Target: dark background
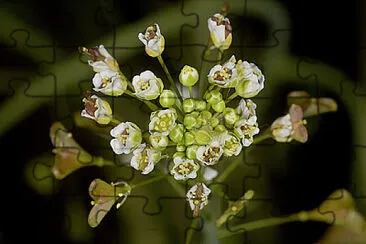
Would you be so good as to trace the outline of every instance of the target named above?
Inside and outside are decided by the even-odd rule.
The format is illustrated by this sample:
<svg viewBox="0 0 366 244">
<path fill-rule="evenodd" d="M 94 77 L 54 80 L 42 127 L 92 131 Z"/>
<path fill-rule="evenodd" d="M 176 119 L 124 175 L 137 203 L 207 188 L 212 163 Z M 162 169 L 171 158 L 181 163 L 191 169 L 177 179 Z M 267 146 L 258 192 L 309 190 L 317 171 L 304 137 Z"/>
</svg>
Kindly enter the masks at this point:
<svg viewBox="0 0 366 244">
<path fill-rule="evenodd" d="M 48 129 L 53 120 L 48 107 L 44 106 L 12 128 L 1 136 L 1 198 L 0 243 L 19 243 L 24 240 L 37 243 L 73 243 L 65 237 L 64 217 L 62 213 L 64 192 L 53 197 L 46 197 L 35 193 L 24 180 L 23 173 L 24 165 L 32 158 L 52 149 L 48 134 Z M 351 130 L 348 114 L 336 94 L 328 93 L 340 102 L 339 111 L 334 114 L 324 115 L 319 121 L 320 129 L 308 144 L 296 147 L 290 151 L 288 160 L 293 163 L 287 170 L 287 175 L 272 179 L 274 186 L 280 186 L 274 190 L 281 213 L 285 214 L 313 207 L 334 189 L 340 187 L 348 187 L 347 182 L 348 163 L 352 161 Z M 298 56 L 307 56 L 331 65 L 344 72 L 354 80 L 358 80 L 360 71 L 359 54 L 360 25 L 362 19 L 359 1 L 351 1 L 340 3 L 329 1 L 301 0 L 297 1 L 281 0 L 287 7 L 292 23 L 291 51 Z M 56 39 L 58 43 L 67 43 L 71 40 L 80 40 L 81 45 L 87 41 L 82 38 L 86 32 L 90 37 L 93 30 L 86 24 L 74 24 L 74 13 L 85 14 L 92 10 L 99 1 L 38 1 L 15 1 L 12 10 L 17 16 L 32 24 L 37 25 Z M 116 2 L 115 7 L 117 13 L 109 17 L 104 15 L 105 24 L 117 22 L 122 25 L 138 20 L 148 13 L 164 6 L 164 4 L 178 1 L 169 0 L 149 1 L 136 0 Z M 313 243 L 321 236 L 327 226 L 322 224 L 307 223 L 286 225 L 281 227 L 280 243 Z M 37 69 L 37 65 L 21 53 L 14 52 L 2 42 L 0 65 L 4 67 L 21 67 L 27 70 Z M 95 243 L 115 243 L 116 239 L 110 233 L 113 229 L 113 223 L 103 226 L 96 236 Z M 266 27 L 261 21 L 249 19 L 244 26 L 254 29 L 254 35 L 258 35 L 257 40 L 261 40 Z M 280 88 L 285 95 L 291 88 L 291 84 Z M 1 94 L 1 100 L 4 101 L 9 98 L 9 94 Z M 335 166 L 330 169 L 327 162 L 331 162 Z M 317 172 L 309 179 L 310 172 L 314 173 L 314 167 Z M 0 5 L 8 3 L 12 1 L 0 1 Z M 0 23 L 0 25 L 11 25 L 11 23 Z M 103 33 L 95 33 L 95 38 Z M 338 132 L 341 125 L 343 132 Z M 91 169 L 87 173 L 94 173 Z"/>
</svg>

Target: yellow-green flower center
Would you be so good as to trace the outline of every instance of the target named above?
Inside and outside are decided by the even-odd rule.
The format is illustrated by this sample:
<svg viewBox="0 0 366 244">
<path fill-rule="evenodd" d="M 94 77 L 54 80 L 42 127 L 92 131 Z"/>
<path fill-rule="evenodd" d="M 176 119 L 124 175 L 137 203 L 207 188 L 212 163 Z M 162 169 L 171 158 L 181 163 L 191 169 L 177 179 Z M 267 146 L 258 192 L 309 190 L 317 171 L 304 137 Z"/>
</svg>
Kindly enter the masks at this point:
<svg viewBox="0 0 366 244">
<path fill-rule="evenodd" d="M 136 83 L 138 84 L 138 89 L 137 87 L 136 92 L 140 92 L 146 90 L 150 87 L 149 81 L 144 80 L 140 80 Z"/>
<path fill-rule="evenodd" d="M 216 80 L 220 81 L 224 81 L 230 79 L 232 75 L 232 70 L 228 69 L 229 68 L 225 68 L 223 69 L 215 72 L 213 78 Z"/>
<path fill-rule="evenodd" d="M 110 84 L 111 80 L 110 78 L 104 77 L 101 79 L 102 85 L 101 83 L 101 88 L 105 88 L 106 86 Z"/>
<path fill-rule="evenodd" d="M 130 129 L 128 128 L 126 128 L 122 133 L 117 136 L 117 139 L 121 141 L 124 146 L 126 146 L 127 139 L 130 134 Z"/>
<path fill-rule="evenodd" d="M 139 163 L 139 170 L 144 170 L 148 164 L 149 160 L 149 158 L 147 154 L 147 149 L 145 148 L 139 155 L 137 158 L 137 162 Z"/>
<path fill-rule="evenodd" d="M 208 162 L 210 163 L 214 161 L 215 157 L 219 156 L 220 148 L 218 147 L 211 147 L 207 150 L 206 150 L 202 157 L 202 159 L 204 162 Z"/>
<path fill-rule="evenodd" d="M 191 164 L 189 163 L 185 163 L 183 164 L 177 165 L 179 166 L 175 168 L 175 170 L 178 174 L 182 175 L 186 175 L 190 173 L 194 168 L 195 167 Z"/>
<path fill-rule="evenodd" d="M 238 141 L 235 138 L 231 138 L 231 139 L 225 141 L 225 146 L 224 144 L 225 149 L 229 150 L 230 152 L 235 153 L 239 147 L 240 145 Z"/>
<path fill-rule="evenodd" d="M 161 132 L 164 132 L 168 130 L 172 126 L 173 122 L 172 114 L 168 113 L 169 114 L 165 114 L 161 115 L 155 123 L 154 128 L 154 130 Z"/>
</svg>

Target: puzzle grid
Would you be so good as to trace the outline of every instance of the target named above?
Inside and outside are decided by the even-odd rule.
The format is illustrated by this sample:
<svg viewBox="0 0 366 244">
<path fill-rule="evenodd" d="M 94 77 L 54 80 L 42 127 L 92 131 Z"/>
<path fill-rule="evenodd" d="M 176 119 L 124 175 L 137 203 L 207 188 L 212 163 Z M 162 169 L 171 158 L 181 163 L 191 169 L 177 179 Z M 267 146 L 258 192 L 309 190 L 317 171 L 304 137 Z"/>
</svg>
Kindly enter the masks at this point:
<svg viewBox="0 0 366 244">
<path fill-rule="evenodd" d="M 234 54 L 251 60 L 261 67 L 266 77 L 266 87 L 254 100 L 258 106 L 258 118 L 268 123 L 285 111 L 283 97 L 286 93 L 279 89 L 287 86 L 296 89 L 305 89 L 314 97 L 331 95 L 341 102 L 343 111 L 347 111 L 350 121 L 344 120 L 332 121 L 332 114 L 310 120 L 310 145 L 281 145 L 269 142 L 262 143 L 249 155 L 243 155 L 246 161 L 223 186 L 233 199 L 240 197 L 246 190 L 254 189 L 256 194 L 250 205 L 237 219 L 252 220 L 291 212 L 291 202 L 299 204 L 298 199 L 306 199 L 312 190 L 296 183 L 304 180 L 299 171 L 303 170 L 313 177 L 308 184 L 315 187 L 319 182 L 330 180 L 342 187 L 348 187 L 354 195 L 361 212 L 366 213 L 364 198 L 366 193 L 363 163 L 366 159 L 363 107 L 366 100 L 363 82 L 355 83 L 344 73 L 331 66 L 306 57 L 295 57 L 289 49 L 292 30 L 287 11 L 277 1 L 264 1 L 244 0 L 231 2 L 229 17 L 233 20 L 233 45 L 223 58 Z M 70 131 L 79 131 L 73 120 L 75 109 L 80 102 L 85 90 L 90 89 L 92 73 L 86 62 L 77 51 L 77 47 L 83 45 L 93 46 L 103 43 L 120 64 L 120 68 L 128 78 L 147 69 L 154 70 L 163 77 L 157 62 L 144 56 L 143 47 L 137 38 L 137 33 L 142 31 L 153 21 L 158 22 L 166 39 L 165 58 L 173 76 L 177 77 L 181 67 L 186 63 L 196 67 L 203 65 L 212 65 L 212 61 L 202 59 L 202 54 L 207 44 L 207 17 L 216 12 L 222 2 L 217 0 L 197 1 L 178 1 L 159 7 L 157 11 L 137 20 L 132 26 L 119 24 L 120 8 L 116 8 L 117 1 L 100 1 L 88 19 L 77 19 L 70 13 L 74 20 L 67 24 L 82 22 L 90 29 L 85 31 L 85 43 L 75 42 L 70 38 L 60 45 L 56 37 L 52 37 L 32 24 L 24 22 L 7 10 L 17 6 L 10 4 L 0 10 L 9 23 L 2 32 L 5 52 L 20 52 L 38 65 L 35 69 L 13 66 L 1 70 L 1 93 L 7 95 L 0 108 L 0 112 L 10 114 L 0 119 L 0 129 L 2 133 L 39 108 L 46 106 L 51 120 L 63 121 Z M 109 243 L 122 243 L 125 237 L 132 243 L 141 243 L 155 237 L 156 243 L 169 243 L 170 234 L 183 243 L 186 233 L 193 230 L 198 240 L 205 226 L 201 221 L 197 228 L 190 228 L 191 219 L 186 202 L 169 188 L 158 192 L 152 186 L 136 190 L 122 208 L 105 219 L 100 233 L 93 233 L 86 224 L 87 214 L 84 202 L 89 200 L 87 194 L 81 194 L 80 188 L 87 193 L 88 185 L 93 178 L 102 177 L 110 180 L 121 179 L 128 181 L 143 177 L 123 164 L 123 159 L 115 157 L 103 138 L 99 137 L 101 142 L 93 141 L 91 146 L 96 153 L 115 160 L 117 168 L 83 169 L 75 177 L 59 182 L 48 176 L 34 174 L 33 179 L 43 185 L 52 184 L 51 196 L 55 196 L 54 202 L 60 192 L 65 198 L 63 205 L 65 219 L 59 221 L 66 223 L 63 232 L 68 240 L 89 242 L 93 237 L 96 243 L 105 241 L 104 236 L 109 234 Z M 348 121 L 352 128 L 339 133 L 353 132 L 351 140 L 332 143 L 333 151 L 344 152 L 345 156 L 332 156 L 330 148 L 320 149 L 326 141 L 321 133 L 322 125 L 335 129 Z M 279 228 L 275 227 L 246 233 L 238 236 L 237 243 L 275 243 L 274 238 L 280 232 L 288 233 L 296 227 Z M 250 18 L 259 15 L 267 26 L 268 38 L 264 41 L 250 40 L 250 31 L 234 25 Z M 120 115 L 121 119 L 139 120 L 146 115 L 140 105 L 125 97 L 110 99 L 113 111 L 129 106 L 134 113 Z M 313 165 L 313 170 L 319 166 L 319 172 L 314 172 L 300 164 L 310 164 L 311 158 L 307 155 L 296 158 L 307 149 L 320 157 L 315 162 L 325 161 L 323 166 Z M 322 189 L 325 191 L 312 197 L 311 204 L 320 200 L 334 189 Z M 341 164 L 332 165 L 332 160 L 348 159 L 347 155 L 352 155 L 352 161 Z M 295 184 L 290 190 L 273 190 L 276 186 L 280 187 L 285 184 Z M 33 163 L 40 167 L 46 167 L 49 161 L 36 159 Z M 181 220 L 181 228 L 172 228 L 162 222 L 172 223 Z M 208 206 L 209 211 L 218 212 L 221 206 Z M 157 226 L 167 228 L 171 233 L 164 235 Z M 336 177 L 342 177 L 343 170 L 347 170 L 351 173 L 338 181 Z M 139 229 L 144 229 L 144 235 L 136 234 Z M 13 110 L 20 103 L 23 110 Z M 364 52 L 364 45 L 360 44 L 360 54 Z M 169 21 L 168 16 L 174 16 L 175 22 Z M 287 172 L 295 172 L 292 176 L 285 176 Z M 336 135 L 325 134 L 332 138 L 337 139 Z M 71 206 L 80 210 L 71 212 Z M 100 133 L 109 129 L 101 127 Z M 348 169 L 347 163 L 352 163 L 352 168 Z M 99 37 L 98 33 L 109 33 Z M 78 225 L 77 231 L 71 227 Z M 264 155 L 273 155 L 270 159 Z M 294 163 L 294 156 L 299 162 Z M 45 208 L 52 213 L 52 208 Z M 277 200 L 281 197 L 287 201 Z M 298 193 L 294 188 L 298 185 Z M 132 219 L 144 220 L 138 222 Z M 351 150 L 346 146 L 352 145 Z"/>
</svg>

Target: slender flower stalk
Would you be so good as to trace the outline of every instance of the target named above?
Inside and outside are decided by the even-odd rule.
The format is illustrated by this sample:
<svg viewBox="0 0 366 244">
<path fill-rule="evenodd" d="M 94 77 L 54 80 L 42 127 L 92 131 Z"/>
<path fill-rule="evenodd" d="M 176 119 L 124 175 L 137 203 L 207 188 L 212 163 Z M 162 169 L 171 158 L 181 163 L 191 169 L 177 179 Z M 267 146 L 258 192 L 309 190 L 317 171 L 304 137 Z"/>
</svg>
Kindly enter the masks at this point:
<svg viewBox="0 0 366 244">
<path fill-rule="evenodd" d="M 147 185 L 148 185 L 161 180 L 167 178 L 167 175 L 159 175 L 157 176 L 144 181 L 139 182 L 135 184 L 130 185 L 131 187 L 131 189 L 133 189 Z"/>
<path fill-rule="evenodd" d="M 126 90 L 125 93 L 126 94 L 141 101 L 142 102 L 143 102 L 149 107 L 151 111 L 156 111 L 158 108 L 159 107 L 150 101 L 142 99 L 138 97 L 130 91 L 128 90 Z"/>
<path fill-rule="evenodd" d="M 159 62 L 163 69 L 174 91 L 177 95 L 179 99 L 180 100 L 182 101 L 183 100 L 179 91 L 169 71 L 161 55 L 157 57 Z"/>
<path fill-rule="evenodd" d="M 246 223 L 238 225 L 232 228 L 230 228 L 230 230 L 231 231 L 222 229 L 217 232 L 217 238 L 220 239 L 231 236 L 258 229 L 289 223 L 291 222 L 302 221 L 301 212 L 299 213 L 284 217 L 276 217 L 253 221 Z"/>
<path fill-rule="evenodd" d="M 238 95 L 235 91 L 233 94 L 228 97 L 225 101 L 226 104 L 230 102 L 232 100 L 238 96 Z"/>
</svg>

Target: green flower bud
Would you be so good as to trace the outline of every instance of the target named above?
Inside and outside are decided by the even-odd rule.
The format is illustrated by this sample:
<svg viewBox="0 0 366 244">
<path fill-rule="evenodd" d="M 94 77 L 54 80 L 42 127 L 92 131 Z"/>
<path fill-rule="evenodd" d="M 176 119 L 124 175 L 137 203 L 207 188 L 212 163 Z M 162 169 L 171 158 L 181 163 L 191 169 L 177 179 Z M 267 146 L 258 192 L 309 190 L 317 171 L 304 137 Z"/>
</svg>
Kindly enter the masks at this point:
<svg viewBox="0 0 366 244">
<path fill-rule="evenodd" d="M 220 122 L 218 118 L 216 117 L 212 117 L 214 118 L 211 118 L 210 122 L 209 122 L 212 127 L 214 128 L 218 125 L 219 125 Z"/>
<path fill-rule="evenodd" d="M 193 111 L 195 108 L 195 101 L 192 99 L 185 99 L 183 102 L 183 110 L 185 113 L 189 113 Z"/>
<path fill-rule="evenodd" d="M 184 132 L 184 137 L 185 145 L 188 146 L 194 144 L 195 144 L 196 140 L 195 142 L 195 134 L 191 132 L 186 132 L 185 134 Z"/>
<path fill-rule="evenodd" d="M 182 69 L 179 75 L 179 81 L 185 86 L 190 87 L 195 85 L 199 78 L 199 75 L 197 70 L 191 66 L 185 65 Z"/>
<path fill-rule="evenodd" d="M 235 111 L 235 109 L 231 108 L 225 108 L 224 113 L 223 111 L 224 115 L 225 123 L 227 123 L 229 125 L 234 125 L 235 123 L 239 118 L 239 117 Z"/>
<path fill-rule="evenodd" d="M 220 124 L 216 126 L 214 130 L 216 132 L 222 133 L 227 131 L 226 127 L 224 125 Z"/>
<path fill-rule="evenodd" d="M 187 158 L 195 160 L 196 158 L 196 151 L 198 150 L 199 146 L 197 145 L 190 145 L 192 146 L 188 146 L 186 150 L 186 156 Z"/>
<path fill-rule="evenodd" d="M 158 136 L 150 135 L 149 140 L 152 147 L 158 150 L 163 150 L 168 146 L 169 140 L 167 136 Z"/>
<path fill-rule="evenodd" d="M 182 142 L 183 141 L 184 131 L 184 126 L 181 124 L 177 124 L 172 130 L 169 135 L 169 137 L 173 142 L 178 143 Z"/>
<path fill-rule="evenodd" d="M 202 111 L 206 109 L 206 102 L 202 100 L 196 100 L 195 103 L 195 110 L 200 111 Z"/>
<path fill-rule="evenodd" d="M 206 110 L 204 111 L 202 111 L 199 116 L 198 119 L 198 120 L 201 125 L 205 125 L 209 123 L 212 117 L 212 113 Z"/>
<path fill-rule="evenodd" d="M 184 158 L 186 154 L 183 152 L 177 152 L 173 154 L 173 158 L 180 157 Z"/>
<path fill-rule="evenodd" d="M 209 131 L 205 130 L 201 130 L 194 132 L 196 142 L 200 145 L 205 145 L 209 144 L 212 140 L 212 137 Z"/>
<path fill-rule="evenodd" d="M 184 126 L 189 130 L 193 128 L 197 127 L 198 123 L 197 124 L 198 120 L 197 117 L 192 114 L 187 114 L 184 118 Z"/>
<path fill-rule="evenodd" d="M 216 104 L 221 101 L 222 101 L 222 95 L 219 91 L 215 90 L 208 92 L 206 96 L 206 98 L 207 102 L 211 104 L 212 105 Z"/>
<path fill-rule="evenodd" d="M 162 107 L 167 108 L 172 107 L 175 103 L 175 94 L 170 90 L 163 90 L 161 94 L 160 93 L 159 103 L 160 103 Z"/>
<path fill-rule="evenodd" d="M 180 152 L 184 152 L 186 150 L 186 146 L 183 144 L 178 144 L 176 147 L 176 151 Z"/>
<path fill-rule="evenodd" d="M 222 100 L 217 103 L 215 104 L 212 104 L 212 108 L 217 112 L 219 112 L 217 113 L 223 112 L 226 107 L 225 102 Z"/>
</svg>

